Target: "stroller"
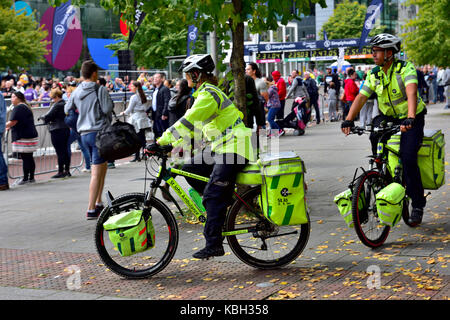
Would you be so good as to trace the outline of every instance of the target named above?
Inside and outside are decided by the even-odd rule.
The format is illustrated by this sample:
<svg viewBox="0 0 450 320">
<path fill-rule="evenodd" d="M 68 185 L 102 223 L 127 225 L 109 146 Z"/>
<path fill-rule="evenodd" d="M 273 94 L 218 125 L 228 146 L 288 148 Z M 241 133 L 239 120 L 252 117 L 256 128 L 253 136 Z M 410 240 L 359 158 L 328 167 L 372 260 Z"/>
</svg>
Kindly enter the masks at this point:
<svg viewBox="0 0 450 320">
<path fill-rule="evenodd" d="M 307 105 L 307 101 L 306 97 L 297 97 L 294 101 L 291 112 L 282 120 L 276 121 L 280 128 L 284 129 L 285 128 L 294 128 L 294 135 L 299 136 L 303 135 L 305 132 L 306 124 L 310 121 L 311 115 L 311 111 Z"/>
</svg>

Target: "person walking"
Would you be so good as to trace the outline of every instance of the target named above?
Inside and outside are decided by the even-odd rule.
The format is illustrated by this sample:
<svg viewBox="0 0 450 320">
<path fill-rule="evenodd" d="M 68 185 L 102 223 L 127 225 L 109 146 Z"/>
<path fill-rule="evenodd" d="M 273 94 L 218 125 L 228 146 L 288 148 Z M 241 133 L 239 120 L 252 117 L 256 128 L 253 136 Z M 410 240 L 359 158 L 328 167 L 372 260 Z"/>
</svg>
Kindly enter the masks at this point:
<svg viewBox="0 0 450 320">
<path fill-rule="evenodd" d="M 81 136 L 82 142 L 89 151 L 91 160 L 91 177 L 89 189 L 89 201 L 86 216 L 88 220 L 97 219 L 100 213 L 103 209 L 102 195 L 107 169 L 107 161 L 100 157 L 95 141 L 97 134 L 103 127 L 111 123 L 114 104 L 106 88 L 97 84 L 98 74 L 99 67 L 91 59 L 82 63 L 81 73 L 84 80 L 71 95 L 65 107 L 66 115 L 70 109 L 76 108 L 79 112 L 77 123 L 77 129 Z"/>
<path fill-rule="evenodd" d="M 315 108 L 316 122 L 318 124 L 320 124 L 321 117 L 318 102 L 319 95 L 318 90 L 317 84 L 315 80 L 311 78 L 310 74 L 309 72 L 305 72 L 305 78 L 304 83 L 308 92 L 308 93 L 310 100 L 310 106 Z"/>
<path fill-rule="evenodd" d="M 354 125 L 354 120 L 364 104 L 373 92 L 377 93 L 380 115 L 373 120 L 373 126 L 378 127 L 383 122 L 392 122 L 400 126 L 401 133 L 400 148 L 400 156 L 404 171 L 404 179 L 406 183 L 406 193 L 412 200 L 412 209 L 409 220 L 410 226 L 416 226 L 421 223 L 426 202 L 418 164 L 418 151 L 424 135 L 424 130 L 426 107 L 418 92 L 418 82 L 416 69 L 412 63 L 395 59 L 395 54 L 400 51 L 401 42 L 399 38 L 389 34 L 380 34 L 373 37 L 370 42 L 374 61 L 377 66 L 368 73 L 364 86 L 354 101 L 345 120 L 341 125 L 341 129 L 344 134 L 348 135 Z M 375 155 L 379 135 L 371 135 L 372 151 Z"/>
<path fill-rule="evenodd" d="M 286 96 L 286 99 L 290 98 L 305 97 L 309 100 L 309 95 L 307 90 L 303 82 L 303 81 L 298 72 L 299 71 L 295 69 L 291 72 L 292 82 L 292 83 Z"/>
<path fill-rule="evenodd" d="M 17 153 L 22 160 L 23 174 L 22 180 L 18 182 L 18 185 L 23 185 L 35 182 L 34 176 L 35 174 L 35 162 L 33 156 L 33 152 L 37 150 L 39 140 L 37 131 L 34 122 L 33 114 L 30 107 L 26 102 L 24 94 L 20 91 L 16 91 L 11 96 L 11 102 L 14 107 L 11 112 L 9 121 L 6 124 L 6 129 L 11 131 L 12 151 Z"/>
<path fill-rule="evenodd" d="M 265 129 L 265 106 L 268 100 L 268 95 L 267 86 L 265 82 L 262 78 L 261 72 L 257 64 L 252 62 L 247 65 L 245 71 L 246 75 L 250 76 L 254 81 L 256 91 L 258 95 L 259 105 L 259 112 L 255 112 L 256 119 L 258 125 Z M 256 115 L 259 114 L 259 118 Z M 258 122 L 259 119 L 259 123 Z"/>
<path fill-rule="evenodd" d="M 344 95 L 343 100 L 344 102 L 343 119 L 345 119 L 348 113 L 353 102 L 358 94 L 359 90 L 357 85 L 356 84 L 355 80 L 357 76 L 356 71 L 352 68 L 351 68 L 347 70 L 348 77 L 344 82 Z"/>
<path fill-rule="evenodd" d="M 171 144 L 177 146 L 184 142 L 189 144 L 194 132 L 202 132 L 204 137 L 211 142 L 211 153 L 204 152 L 194 157 L 190 163 L 183 166 L 183 170 L 204 176 L 210 176 L 208 183 L 187 178 L 188 183 L 198 192 L 203 194 L 203 203 L 207 213 L 207 218 L 203 234 L 204 234 L 206 242 L 205 248 L 195 253 L 193 258 L 204 259 L 214 256 L 224 256 L 222 229 L 226 215 L 227 208 L 231 203 L 237 173 L 242 170 L 246 163 L 254 158 L 251 140 L 251 129 L 246 127 L 243 121 L 243 114 L 233 103 L 217 86 L 218 80 L 213 74 L 215 67 L 214 61 L 210 55 L 192 55 L 184 60 L 180 69 L 185 73 L 189 86 L 196 89 L 193 95 L 195 102 L 191 108 L 153 144 L 146 147 L 146 153 L 155 153 L 162 146 Z"/>
<path fill-rule="evenodd" d="M 283 120 L 284 118 L 284 111 L 286 95 L 286 85 L 285 80 L 281 77 L 281 73 L 277 70 L 276 70 L 272 72 L 272 76 L 278 90 L 278 94 L 280 102 L 280 107 L 277 112 L 276 117 L 277 120 Z"/>
<path fill-rule="evenodd" d="M 274 79 L 269 75 L 266 82 L 268 87 L 269 99 L 267 103 L 268 114 L 267 117 L 271 130 L 271 131 L 268 135 L 268 137 L 280 136 L 284 134 L 284 130 L 281 129 L 275 121 L 275 118 L 278 113 L 281 104 L 278 93 L 278 88 L 275 83 Z"/>
<path fill-rule="evenodd" d="M 141 141 L 142 148 L 145 148 L 146 144 L 146 130 L 151 127 L 151 123 L 146 111 L 148 103 L 147 98 L 143 90 L 141 82 L 137 81 L 133 81 L 130 85 L 130 89 L 134 94 L 130 99 L 129 105 L 126 110 L 120 113 L 119 115 L 126 115 L 130 117 L 129 121 L 134 127 Z M 141 161 L 140 155 L 140 151 L 135 153 L 135 158 L 131 162 Z"/>
<path fill-rule="evenodd" d="M 51 137 L 51 141 L 55 149 L 58 161 L 58 173 L 52 176 L 51 178 L 59 178 L 70 177 L 70 163 L 71 161 L 67 147 L 70 134 L 70 130 L 65 121 L 65 114 L 64 110 L 65 102 L 62 98 L 63 95 L 61 89 L 52 89 L 50 93 L 50 97 L 53 101 L 53 105 L 47 113 L 38 118 L 38 120 L 42 120 L 48 127 Z"/>
<path fill-rule="evenodd" d="M 0 191 L 7 190 L 9 189 L 8 176 L 7 177 L 8 169 L 8 168 L 4 158 L 2 148 L 3 144 L 2 143 L 4 134 L 6 127 L 6 116 L 7 112 L 6 103 L 4 98 L 2 94 L 0 94 Z"/>
</svg>

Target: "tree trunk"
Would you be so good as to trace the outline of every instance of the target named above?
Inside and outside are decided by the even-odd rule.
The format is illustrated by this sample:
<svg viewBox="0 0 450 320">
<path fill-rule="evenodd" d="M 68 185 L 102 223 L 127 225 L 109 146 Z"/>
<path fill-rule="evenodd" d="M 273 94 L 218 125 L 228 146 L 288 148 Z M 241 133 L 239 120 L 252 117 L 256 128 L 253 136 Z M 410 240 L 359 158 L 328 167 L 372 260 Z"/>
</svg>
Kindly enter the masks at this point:
<svg viewBox="0 0 450 320">
<path fill-rule="evenodd" d="M 234 80 L 234 103 L 237 107 L 244 115 L 243 123 L 247 123 L 246 97 L 245 78 L 244 44 L 244 24 L 243 19 L 235 25 L 231 20 L 230 25 L 232 33 L 232 42 L 231 67 Z M 242 12 L 242 0 L 233 0 L 235 12 Z"/>
</svg>

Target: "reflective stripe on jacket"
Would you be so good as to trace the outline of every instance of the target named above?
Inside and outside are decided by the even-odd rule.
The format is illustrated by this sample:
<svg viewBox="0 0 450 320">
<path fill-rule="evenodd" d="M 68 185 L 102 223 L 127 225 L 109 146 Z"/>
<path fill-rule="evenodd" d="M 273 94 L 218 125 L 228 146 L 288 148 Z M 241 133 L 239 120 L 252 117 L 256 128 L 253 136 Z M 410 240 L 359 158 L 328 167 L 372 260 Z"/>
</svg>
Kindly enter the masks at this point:
<svg viewBox="0 0 450 320">
<path fill-rule="evenodd" d="M 371 96 L 374 91 L 378 97 L 378 105 L 380 110 L 384 115 L 402 119 L 407 117 L 408 113 L 408 105 L 406 91 L 406 86 L 411 83 L 418 83 L 416 70 L 413 64 L 409 62 L 395 60 L 385 74 L 382 68 L 378 66 L 369 71 L 363 86 L 359 92 L 367 97 Z M 425 105 L 418 92 L 417 95 L 417 101 L 418 103 L 416 113 L 417 115 L 424 110 Z"/>
<path fill-rule="evenodd" d="M 236 107 L 230 99 L 217 87 L 208 83 L 203 83 L 193 95 L 195 101 L 192 107 L 172 126 L 165 131 L 158 141 L 159 145 L 164 145 L 171 144 L 175 146 L 182 144 L 184 141 L 190 143 L 190 138 L 200 139 L 203 135 L 207 140 L 212 142 L 212 151 L 219 154 L 228 153 L 235 153 L 253 162 L 253 148 L 251 142 L 251 129 L 246 128 L 242 120 L 243 114 Z"/>
</svg>

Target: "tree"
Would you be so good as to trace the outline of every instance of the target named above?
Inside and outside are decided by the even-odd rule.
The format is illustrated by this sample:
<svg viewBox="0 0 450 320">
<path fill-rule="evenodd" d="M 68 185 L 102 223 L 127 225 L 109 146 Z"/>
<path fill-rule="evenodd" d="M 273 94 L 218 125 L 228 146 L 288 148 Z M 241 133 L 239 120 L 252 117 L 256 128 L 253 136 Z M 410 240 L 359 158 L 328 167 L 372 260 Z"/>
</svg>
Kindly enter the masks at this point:
<svg viewBox="0 0 450 320">
<path fill-rule="evenodd" d="M 417 5 L 419 10 L 416 18 L 408 21 L 404 27 L 409 31 L 401 35 L 404 39 L 403 44 L 408 57 L 418 65 L 430 64 L 443 67 L 450 67 L 450 22 L 447 15 L 450 11 L 450 0 L 444 0 L 429 1 L 425 0 L 411 0 L 405 5 Z"/>
<path fill-rule="evenodd" d="M 16 15 L 15 11 L 11 9 L 13 2 L 12 0 L 0 0 L 0 69 L 10 68 L 11 69 L 17 69 L 37 62 L 44 61 L 43 56 L 47 54 L 46 46 L 48 41 L 44 41 L 48 33 L 35 21 L 31 17 L 24 14 Z"/>
<path fill-rule="evenodd" d="M 231 68 L 235 84 L 235 98 L 234 102 L 246 117 L 245 81 L 244 72 L 245 67 L 244 56 L 244 22 L 247 22 L 251 32 L 258 33 L 268 30 L 277 30 L 279 20 L 283 25 L 294 19 L 301 20 L 300 14 L 309 15 L 311 6 L 318 2 L 322 7 L 326 7 L 325 0 L 216 0 L 153 0 L 151 1 L 142 1 L 143 5 L 142 10 L 149 13 L 158 8 L 166 7 L 170 5 L 179 6 L 184 10 L 186 18 L 186 27 L 192 23 L 199 27 L 200 32 L 207 32 L 216 31 L 219 42 L 219 52 L 228 47 L 228 41 L 232 40 Z M 106 9 L 111 9 L 118 14 L 124 12 L 124 17 L 132 25 L 134 21 L 134 0 L 100 0 L 101 5 Z M 48 0 L 53 4 L 57 5 L 68 0 Z M 85 0 L 72 0 L 73 4 L 85 3 Z M 223 71 L 224 65 L 217 66 Z M 198 18 L 194 19 L 195 13 L 198 13 Z M 231 39 L 227 34 L 231 31 Z"/>
<path fill-rule="evenodd" d="M 337 5 L 332 15 L 322 27 L 320 34 L 320 38 L 323 39 L 323 31 L 325 30 L 329 39 L 337 39 L 360 38 L 366 14 L 367 8 L 366 6 L 349 0 L 344 0 L 343 2 Z M 385 27 L 380 26 L 373 28 L 368 36 L 377 34 L 383 31 Z"/>
<path fill-rule="evenodd" d="M 148 68 L 157 68 L 161 69 L 167 67 L 167 61 L 166 56 L 173 56 L 186 54 L 186 41 L 187 33 L 185 12 L 180 7 L 176 7 L 170 5 L 167 7 L 158 8 L 147 15 L 139 28 L 139 32 L 136 35 L 130 47 L 134 52 L 140 53 L 135 55 L 135 61 L 136 65 Z M 106 46 L 113 51 L 124 50 L 128 48 L 128 37 L 121 34 L 113 34 L 114 38 L 122 41 Z M 204 42 L 199 39 L 196 43 L 196 52 L 203 52 L 205 48 Z"/>
</svg>

